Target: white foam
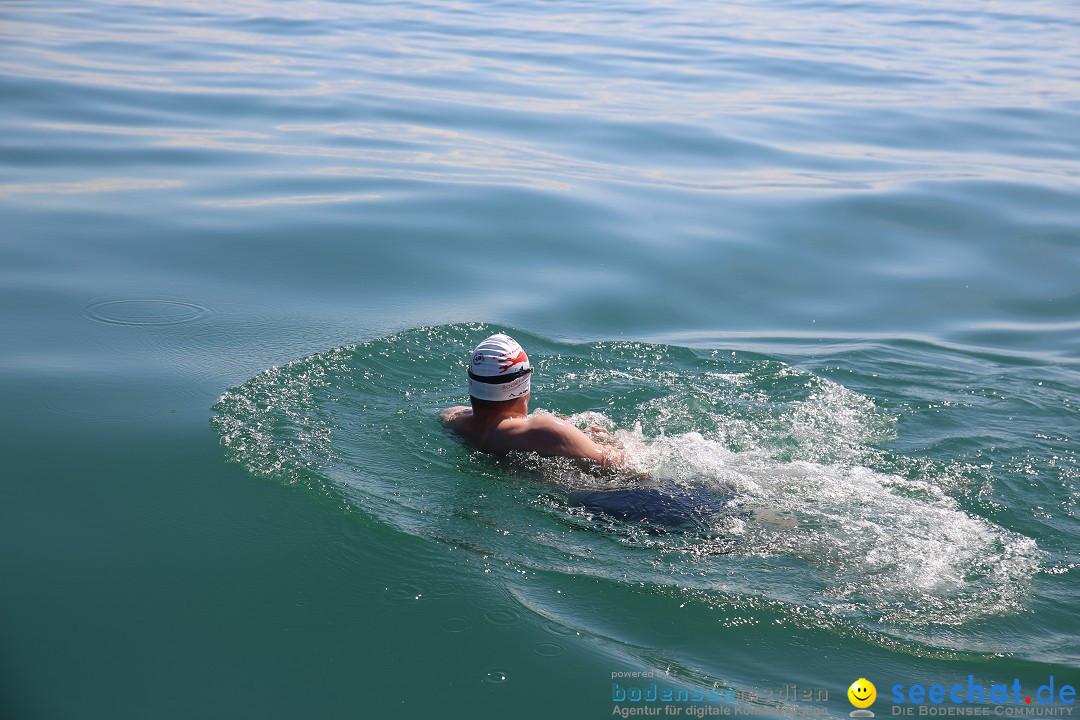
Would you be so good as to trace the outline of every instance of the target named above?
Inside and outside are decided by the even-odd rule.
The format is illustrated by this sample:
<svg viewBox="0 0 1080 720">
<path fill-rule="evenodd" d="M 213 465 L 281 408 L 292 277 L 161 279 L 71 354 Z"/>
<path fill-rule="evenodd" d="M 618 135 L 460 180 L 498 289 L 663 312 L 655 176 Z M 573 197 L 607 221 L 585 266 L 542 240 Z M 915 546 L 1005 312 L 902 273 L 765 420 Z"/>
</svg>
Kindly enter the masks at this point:
<svg viewBox="0 0 1080 720">
<path fill-rule="evenodd" d="M 889 418 L 881 418 L 868 398 L 823 380 L 804 400 L 792 403 L 776 422 L 756 423 L 736 418 L 718 420 L 716 432 L 645 435 L 639 426 L 614 433 L 626 450 L 630 467 L 664 481 L 735 494 L 737 507 L 753 513 L 720 518 L 718 530 L 736 539 L 735 551 L 744 556 L 800 558 L 813 578 L 797 579 L 790 588 L 772 588 L 775 597 L 801 598 L 801 603 L 822 605 L 836 615 L 864 615 L 902 625 L 933 623 L 958 624 L 983 616 L 1008 613 L 1019 609 L 1042 556 L 1034 541 L 966 511 L 933 476 L 905 477 L 863 465 L 877 456 L 868 444 L 891 433 Z M 610 420 L 594 412 L 572 416 L 573 422 L 613 426 Z M 666 405 L 662 400 L 649 402 L 649 412 Z M 741 451 L 730 449 L 734 437 L 737 445 L 752 447 Z M 776 443 L 777 437 L 786 435 L 792 442 Z M 810 597 L 804 588 L 818 588 Z"/>
</svg>

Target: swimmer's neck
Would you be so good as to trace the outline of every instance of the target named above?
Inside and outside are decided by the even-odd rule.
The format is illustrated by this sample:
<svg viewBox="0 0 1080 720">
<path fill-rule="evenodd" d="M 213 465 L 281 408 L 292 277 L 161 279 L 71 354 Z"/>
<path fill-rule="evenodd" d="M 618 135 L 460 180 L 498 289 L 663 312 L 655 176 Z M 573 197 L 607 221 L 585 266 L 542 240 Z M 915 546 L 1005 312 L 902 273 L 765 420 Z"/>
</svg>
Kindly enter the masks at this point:
<svg viewBox="0 0 1080 720">
<path fill-rule="evenodd" d="M 486 424 L 495 424 L 507 419 L 522 419 L 528 417 L 528 397 L 527 395 L 497 408 L 473 408 L 473 418 L 479 422 Z"/>
</svg>

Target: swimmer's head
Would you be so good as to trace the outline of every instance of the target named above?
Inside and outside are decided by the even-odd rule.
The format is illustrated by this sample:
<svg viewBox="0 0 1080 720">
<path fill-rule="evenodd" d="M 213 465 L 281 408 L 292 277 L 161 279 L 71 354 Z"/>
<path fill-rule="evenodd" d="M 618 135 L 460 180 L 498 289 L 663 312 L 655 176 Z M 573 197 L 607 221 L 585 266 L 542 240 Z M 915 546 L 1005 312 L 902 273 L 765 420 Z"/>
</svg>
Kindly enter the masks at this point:
<svg viewBox="0 0 1080 720">
<path fill-rule="evenodd" d="M 475 401 L 498 402 L 512 401 L 527 396 L 530 391 L 530 377 L 533 370 L 525 352 L 517 342 L 505 334 L 496 334 L 487 338 L 476 347 L 470 355 L 468 375 L 470 396 L 476 406 Z"/>
</svg>

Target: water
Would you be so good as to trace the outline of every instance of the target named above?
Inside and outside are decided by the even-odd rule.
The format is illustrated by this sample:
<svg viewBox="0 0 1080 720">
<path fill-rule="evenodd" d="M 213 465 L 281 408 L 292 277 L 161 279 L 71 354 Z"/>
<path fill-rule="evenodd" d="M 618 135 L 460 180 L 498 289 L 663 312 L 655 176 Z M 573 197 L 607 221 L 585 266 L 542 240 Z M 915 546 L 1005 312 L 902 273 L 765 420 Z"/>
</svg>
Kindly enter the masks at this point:
<svg viewBox="0 0 1080 720">
<path fill-rule="evenodd" d="M 1080 14 L 1072 3 L 876 2 L 578 3 L 7 2 L 0 11 L 0 258 L 4 473 L 0 492 L 0 702 L 5 717 L 611 717 L 613 672 L 662 671 L 661 685 L 739 695 L 732 705 L 782 716 L 789 686 L 829 692 L 801 705 L 847 714 L 846 686 L 863 676 L 878 685 L 877 715 L 890 714 L 891 686 L 941 683 L 1077 683 L 1080 318 Z M 537 365 L 533 406 L 612 426 L 640 470 L 668 482 L 737 497 L 709 534 L 665 533 L 591 514 L 566 502 L 565 488 L 591 480 L 556 462 L 492 459 L 466 450 L 438 427 L 437 409 L 464 400 L 464 354 L 492 330 L 511 331 Z"/>
</svg>

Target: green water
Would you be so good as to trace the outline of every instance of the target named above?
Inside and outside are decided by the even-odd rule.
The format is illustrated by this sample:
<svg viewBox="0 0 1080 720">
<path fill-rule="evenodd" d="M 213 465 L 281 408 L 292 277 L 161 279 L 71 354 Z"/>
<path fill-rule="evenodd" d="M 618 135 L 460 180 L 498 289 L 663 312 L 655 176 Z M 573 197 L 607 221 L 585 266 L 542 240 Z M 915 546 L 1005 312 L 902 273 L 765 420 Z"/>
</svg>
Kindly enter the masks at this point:
<svg viewBox="0 0 1080 720">
<path fill-rule="evenodd" d="M 886 346 L 836 352 L 798 367 L 759 353 L 691 349 L 635 342 L 564 344 L 515 331 L 538 367 L 533 396 L 567 412 L 579 423 L 607 423 L 628 449 L 633 468 L 663 481 L 736 497 L 731 512 L 714 519 L 711 533 L 656 533 L 652 528 L 595 515 L 569 504 L 561 489 L 607 483 L 556 461 L 515 458 L 504 464 L 463 447 L 439 428 L 435 411 L 462 399 L 463 352 L 494 328 L 468 325 L 422 329 L 314 356 L 262 374 L 221 398 L 214 421 L 230 457 L 255 474 L 306 487 L 403 533 L 458 549 L 460 565 L 491 576 L 512 601 L 480 613 L 486 625 L 521 623 L 524 610 L 553 633 L 550 654 L 565 652 L 565 636 L 587 638 L 621 658 L 620 667 L 663 668 L 671 683 L 717 683 L 730 690 L 759 687 L 763 663 L 789 664 L 792 637 L 809 636 L 810 655 L 836 642 L 875 650 L 874 673 L 900 673 L 906 662 L 980 665 L 995 656 L 1035 662 L 1044 658 L 1048 637 L 1032 638 L 1030 614 L 1049 628 L 1069 628 L 1072 611 L 1042 599 L 1054 595 L 1067 546 L 1048 539 L 1056 522 L 1024 521 L 1011 511 L 1029 491 L 1015 476 L 1061 476 L 1059 458 L 1039 459 L 1008 435 L 1016 417 L 1035 404 L 1051 412 L 1070 402 L 1070 388 L 1026 368 L 1013 368 L 1008 379 L 988 360 L 933 370 L 916 361 L 934 348 L 906 347 L 903 365 Z M 986 439 L 965 449 L 951 424 L 935 419 L 948 406 Z M 398 601 L 420 603 L 428 593 L 421 582 L 398 589 Z M 728 632 L 749 633 L 746 644 L 709 652 Z M 444 617 L 442 630 L 467 632 L 476 619 Z M 942 443 L 953 448 L 948 460 L 934 459 Z M 1047 453 L 1061 440 L 1044 436 Z M 989 375 L 998 389 L 979 388 Z M 876 400 L 858 391 L 873 388 Z"/>
<path fill-rule="evenodd" d="M 893 715 L 893 685 L 1021 684 L 1025 697 L 1007 707 L 1064 710 L 1076 704 L 1039 702 L 1039 685 L 1078 685 L 1080 331 L 1080 18 L 1073 3 L 786 2 L 672 3 L 181 2 L 25 0 L 0 6 L 0 438 L 0 718 L 612 717 L 619 687 L 651 683 L 612 673 L 660 672 L 659 685 L 735 698 L 656 707 L 850 713 L 846 687 L 862 676 L 877 684 L 876 716 Z M 707 533 L 683 535 L 591 514 L 567 500 L 566 488 L 593 481 L 556 462 L 477 456 L 441 430 L 437 409 L 464 401 L 467 351 L 494 329 L 514 333 L 537 366 L 532 406 L 611 426 L 639 470 L 667 483 L 734 498 Z"/>
</svg>

